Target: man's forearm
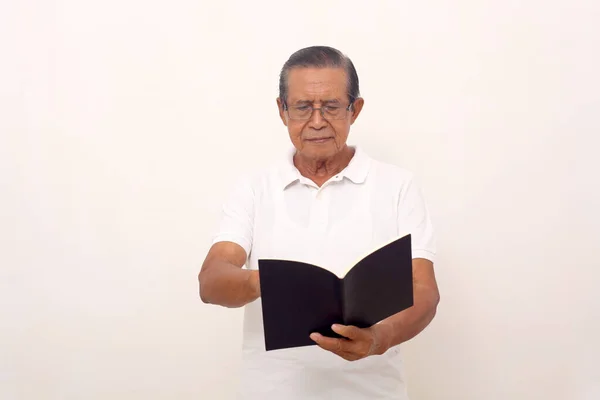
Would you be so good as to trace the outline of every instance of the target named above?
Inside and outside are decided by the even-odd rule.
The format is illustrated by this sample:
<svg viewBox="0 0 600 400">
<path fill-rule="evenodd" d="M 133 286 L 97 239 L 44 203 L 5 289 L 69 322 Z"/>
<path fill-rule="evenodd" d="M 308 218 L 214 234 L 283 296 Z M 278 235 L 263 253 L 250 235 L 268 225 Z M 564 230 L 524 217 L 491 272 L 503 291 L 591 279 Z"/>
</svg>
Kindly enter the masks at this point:
<svg viewBox="0 0 600 400">
<path fill-rule="evenodd" d="M 415 285 L 414 305 L 410 308 L 387 318 L 376 325 L 377 327 L 385 337 L 387 342 L 387 348 L 395 346 L 411 339 L 421 332 L 428 326 L 435 316 L 439 299 L 439 292 L 434 288 L 425 286 Z"/>
<path fill-rule="evenodd" d="M 233 308 L 242 306 L 257 299 L 260 294 L 258 282 L 258 271 L 243 269 L 223 261 L 214 260 L 214 264 L 202 271 L 199 276 L 200 286 L 200 296 L 203 302 Z"/>
</svg>

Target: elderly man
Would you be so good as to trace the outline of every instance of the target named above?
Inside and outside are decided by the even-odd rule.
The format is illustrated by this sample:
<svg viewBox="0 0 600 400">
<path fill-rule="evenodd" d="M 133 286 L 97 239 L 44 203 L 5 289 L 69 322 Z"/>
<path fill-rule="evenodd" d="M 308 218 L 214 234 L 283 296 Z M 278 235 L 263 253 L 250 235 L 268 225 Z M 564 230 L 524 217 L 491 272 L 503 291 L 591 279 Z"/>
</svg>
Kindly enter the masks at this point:
<svg viewBox="0 0 600 400">
<path fill-rule="evenodd" d="M 241 384 L 238 399 L 299 399 L 407 399 L 398 345 L 418 335 L 434 318 L 439 300 L 433 265 L 435 253 L 434 233 L 426 204 L 411 173 L 399 167 L 374 160 L 359 148 L 346 144 L 350 128 L 361 112 L 365 101 L 360 97 L 358 76 L 351 60 L 336 49 L 318 46 L 302 49 L 292 55 L 282 68 L 277 103 L 281 120 L 287 129 L 294 148 L 272 167 L 241 180 L 223 206 L 220 227 L 199 273 L 200 295 L 203 302 L 228 307 L 245 307 Z M 310 335 L 316 345 L 266 352 L 261 310 L 258 260 L 262 258 L 292 259 L 324 266 L 334 272 L 342 271 L 360 256 L 403 233 L 411 233 L 414 277 L 414 306 L 366 329 L 337 325 L 333 328 L 343 339 Z"/>
</svg>

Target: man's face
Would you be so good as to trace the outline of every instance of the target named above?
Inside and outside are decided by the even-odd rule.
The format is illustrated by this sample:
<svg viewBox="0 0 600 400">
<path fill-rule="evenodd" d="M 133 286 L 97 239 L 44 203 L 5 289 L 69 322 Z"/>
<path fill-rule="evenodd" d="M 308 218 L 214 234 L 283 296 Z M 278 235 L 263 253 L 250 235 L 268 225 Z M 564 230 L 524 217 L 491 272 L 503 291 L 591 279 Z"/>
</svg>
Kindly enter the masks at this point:
<svg viewBox="0 0 600 400">
<path fill-rule="evenodd" d="M 287 126 L 291 141 L 299 153 L 308 158 L 319 160 L 330 158 L 344 148 L 351 126 L 362 109 L 363 99 L 357 99 L 349 112 L 344 111 L 349 105 L 347 82 L 345 71 L 341 68 L 293 68 L 288 75 L 288 93 L 287 104 L 290 109 L 297 107 L 301 109 L 312 106 L 316 108 L 339 107 L 340 112 L 346 116 L 342 119 L 324 118 L 319 109 L 315 110 L 306 120 L 299 120 L 288 117 L 288 113 L 284 110 L 281 99 L 277 100 L 282 121 Z"/>
</svg>

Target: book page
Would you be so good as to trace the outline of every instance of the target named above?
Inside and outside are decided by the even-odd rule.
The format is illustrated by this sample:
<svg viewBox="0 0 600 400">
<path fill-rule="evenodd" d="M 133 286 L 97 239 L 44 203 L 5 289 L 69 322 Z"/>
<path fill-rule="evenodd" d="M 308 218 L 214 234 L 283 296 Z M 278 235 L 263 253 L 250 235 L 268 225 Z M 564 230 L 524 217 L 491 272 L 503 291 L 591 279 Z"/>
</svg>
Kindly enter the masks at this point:
<svg viewBox="0 0 600 400">
<path fill-rule="evenodd" d="M 365 253 L 361 256 L 357 258 L 355 262 L 348 266 L 346 270 L 342 274 L 337 276 L 342 279 L 361 261 L 369 255 L 374 253 L 384 247 L 400 239 L 410 235 L 410 233 L 403 233 L 402 235 L 396 236 L 389 240 L 374 248 L 370 251 Z"/>
</svg>

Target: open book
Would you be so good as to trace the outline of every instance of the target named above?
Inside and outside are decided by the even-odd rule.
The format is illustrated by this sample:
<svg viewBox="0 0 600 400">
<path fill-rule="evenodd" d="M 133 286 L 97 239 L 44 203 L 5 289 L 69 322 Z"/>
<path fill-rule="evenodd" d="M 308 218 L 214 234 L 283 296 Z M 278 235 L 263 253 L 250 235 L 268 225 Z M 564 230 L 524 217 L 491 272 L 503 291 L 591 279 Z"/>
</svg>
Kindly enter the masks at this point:
<svg viewBox="0 0 600 400">
<path fill-rule="evenodd" d="M 330 337 L 341 337 L 331 330 L 331 324 L 337 323 L 365 328 L 378 322 L 413 305 L 413 286 L 411 236 L 410 234 L 394 240 L 376 249 L 361 259 L 341 277 L 319 266 L 290 260 L 262 259 L 258 260 L 261 292 L 262 310 L 266 351 L 272 350 L 311 345 L 315 344 L 309 337 L 311 333 L 317 332 Z"/>
</svg>

